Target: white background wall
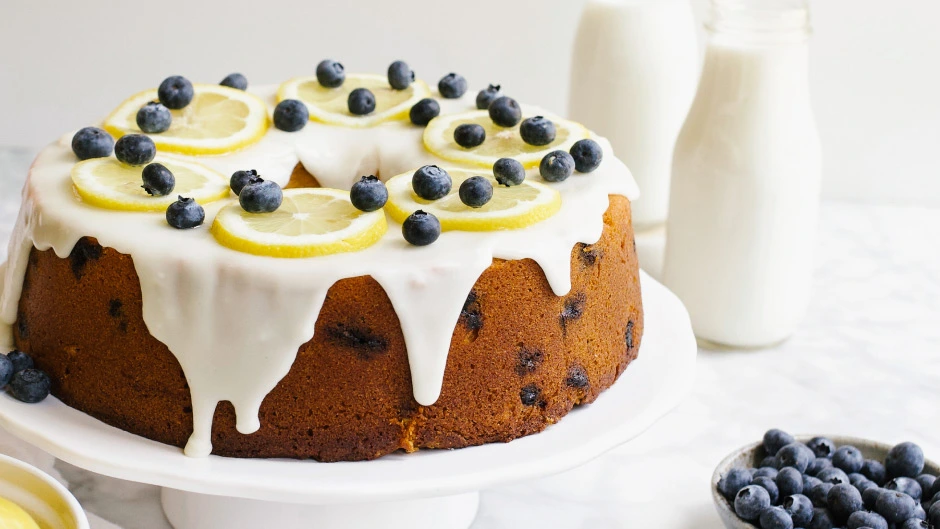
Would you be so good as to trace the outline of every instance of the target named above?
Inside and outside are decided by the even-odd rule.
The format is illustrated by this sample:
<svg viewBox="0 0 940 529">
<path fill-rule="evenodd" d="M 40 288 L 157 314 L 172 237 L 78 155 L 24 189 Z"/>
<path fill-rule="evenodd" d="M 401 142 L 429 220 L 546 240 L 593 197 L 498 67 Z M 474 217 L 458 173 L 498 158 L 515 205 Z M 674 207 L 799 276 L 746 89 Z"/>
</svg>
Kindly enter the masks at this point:
<svg viewBox="0 0 940 529">
<path fill-rule="evenodd" d="M 560 110 L 566 108 L 570 47 L 583 0 L 475 0 L 469 1 L 371 0 L 324 1 L 308 0 L 123 0 L 0 0 L 0 145 L 42 146 L 66 131 L 97 121 L 126 96 L 156 84 L 167 75 L 181 73 L 195 81 L 216 82 L 231 71 L 243 71 L 252 83 L 277 82 L 291 76 L 311 73 L 319 60 L 328 56 L 341 60 L 350 71 L 383 71 L 391 60 L 405 58 L 424 79 L 433 82 L 449 71 L 461 72 L 475 86 L 498 81 L 518 99 Z M 824 193 L 829 197 L 940 206 L 940 30 L 940 3 L 933 0 L 814 0 L 812 7 L 815 31 L 811 70 L 814 100 L 826 156 Z M 708 0 L 691 0 L 700 17 Z"/>
</svg>

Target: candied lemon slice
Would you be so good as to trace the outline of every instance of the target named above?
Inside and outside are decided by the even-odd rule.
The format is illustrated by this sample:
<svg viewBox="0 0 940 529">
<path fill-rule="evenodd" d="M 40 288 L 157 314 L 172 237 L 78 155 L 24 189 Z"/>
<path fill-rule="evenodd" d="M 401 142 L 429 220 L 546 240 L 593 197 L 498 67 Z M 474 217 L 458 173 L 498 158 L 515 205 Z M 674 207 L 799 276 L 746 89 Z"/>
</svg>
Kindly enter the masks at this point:
<svg viewBox="0 0 940 529">
<path fill-rule="evenodd" d="M 158 155 L 153 161 L 163 164 L 174 174 L 175 186 L 172 192 L 165 196 L 151 196 L 142 187 L 142 174 L 143 166 L 132 166 L 124 164 L 112 157 L 85 160 L 74 165 L 70 174 L 75 190 L 84 202 L 101 208 L 130 211 L 163 211 L 181 195 L 195 200 L 200 203 L 207 203 L 229 196 L 229 182 L 227 178 L 200 164 Z"/>
<path fill-rule="evenodd" d="M 282 205 L 275 212 L 258 214 L 248 213 L 235 203 L 221 209 L 214 220 L 211 231 L 220 244 L 236 250 L 257 255 L 290 258 L 310 257 L 361 250 L 375 243 L 385 234 L 387 227 L 384 211 L 363 212 L 357 209 L 351 203 L 348 192 L 329 188 L 284 189 Z"/>
<path fill-rule="evenodd" d="M 547 153 L 559 149 L 567 151 L 577 141 L 588 137 L 589 133 L 585 127 L 580 124 L 556 117 L 543 114 L 554 123 L 556 130 L 556 138 L 549 145 L 535 146 L 525 143 L 521 137 L 518 125 L 510 128 L 504 128 L 497 125 L 491 120 L 487 111 L 473 111 L 464 113 L 439 116 L 431 121 L 425 129 L 423 139 L 426 149 L 440 158 L 456 163 L 491 168 L 499 158 L 510 157 L 517 160 L 527 168 L 536 167 Z M 454 141 L 454 131 L 460 124 L 480 124 L 487 134 L 485 140 L 481 145 L 470 148 L 461 147 Z M 524 117 L 531 117 L 538 114 L 528 114 Z"/>
<path fill-rule="evenodd" d="M 258 97 L 244 91 L 218 85 L 195 84 L 193 101 L 183 109 L 170 111 L 173 119 L 170 128 L 162 133 L 150 135 L 159 151 L 189 154 L 221 154 L 233 151 L 255 143 L 263 137 L 269 125 L 267 105 Z M 117 137 L 133 133 L 142 133 L 136 122 L 136 115 L 139 109 L 148 102 L 157 100 L 157 90 L 153 89 L 139 93 L 122 103 L 104 122 L 104 128 L 113 135 Z"/>
<path fill-rule="evenodd" d="M 310 119 L 325 123 L 350 127 L 369 127 L 386 121 L 407 119 L 411 107 L 418 101 L 430 95 L 430 91 L 423 81 L 417 80 L 404 90 L 393 90 L 385 76 L 366 74 L 349 74 L 341 87 L 329 88 L 320 85 L 315 76 L 302 77 L 289 80 L 280 86 L 277 96 L 279 102 L 288 99 L 297 99 L 305 103 L 310 115 Z M 355 88 L 365 88 L 371 91 L 375 97 L 376 109 L 368 115 L 361 116 L 350 113 L 348 107 L 348 96 Z"/>
<path fill-rule="evenodd" d="M 561 197 L 558 191 L 540 183 L 527 180 L 518 186 L 506 187 L 497 183 L 491 172 L 446 168 L 453 181 L 452 190 L 448 195 L 438 200 L 428 201 L 419 197 L 414 193 L 411 183 L 413 173 L 409 172 L 393 177 L 386 183 L 389 193 L 389 198 L 385 208 L 393 219 L 401 223 L 413 212 L 420 209 L 433 214 L 440 220 L 442 230 L 487 231 L 522 228 L 537 223 L 554 215 L 561 208 Z M 493 198 L 481 208 L 472 208 L 462 203 L 458 194 L 460 183 L 474 175 L 484 176 L 490 180 L 494 188 Z"/>
<path fill-rule="evenodd" d="M 24 510 L 16 504 L 3 498 L 0 498 L 0 529 L 39 529 L 39 527 L 33 518 Z"/>
</svg>

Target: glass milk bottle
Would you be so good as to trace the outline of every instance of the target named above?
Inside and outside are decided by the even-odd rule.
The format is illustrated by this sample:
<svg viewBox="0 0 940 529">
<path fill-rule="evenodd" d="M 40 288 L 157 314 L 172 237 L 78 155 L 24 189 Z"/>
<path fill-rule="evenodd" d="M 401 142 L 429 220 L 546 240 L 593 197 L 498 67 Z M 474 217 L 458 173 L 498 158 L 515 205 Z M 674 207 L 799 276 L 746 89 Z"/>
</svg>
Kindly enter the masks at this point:
<svg viewBox="0 0 940 529">
<path fill-rule="evenodd" d="M 640 188 L 641 197 L 631 205 L 634 225 L 640 229 L 663 224 L 667 214 L 673 146 L 694 95 L 699 63 L 699 54 L 693 14 L 689 0 L 589 0 L 584 8 L 573 50 L 569 111 L 570 117 L 610 140 L 615 153 L 630 169 Z"/>
<path fill-rule="evenodd" d="M 712 0 L 707 50 L 698 91 L 675 147 L 663 281 L 687 305 L 696 336 L 702 341 L 740 348 L 760 347 L 780 342 L 795 332 L 805 312 L 810 294 L 821 172 L 820 142 L 810 102 L 808 68 L 809 15 L 806 0 Z"/>
</svg>

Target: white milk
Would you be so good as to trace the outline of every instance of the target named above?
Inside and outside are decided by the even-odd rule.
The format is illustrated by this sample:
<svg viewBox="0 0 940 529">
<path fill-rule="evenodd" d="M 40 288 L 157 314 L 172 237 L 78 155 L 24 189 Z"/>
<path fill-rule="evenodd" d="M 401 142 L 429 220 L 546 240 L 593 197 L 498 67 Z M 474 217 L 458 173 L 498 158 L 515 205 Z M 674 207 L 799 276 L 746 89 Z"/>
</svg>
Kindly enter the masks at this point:
<svg viewBox="0 0 940 529">
<path fill-rule="evenodd" d="M 627 164 L 640 187 L 641 197 L 632 204 L 634 224 L 640 229 L 660 224 L 666 221 L 673 147 L 694 95 L 699 63 L 699 56 L 694 20 L 689 0 L 591 0 L 586 4 L 578 30 L 573 53 L 569 107 L 570 116 L 609 139 L 617 156 Z"/>
<path fill-rule="evenodd" d="M 698 339 L 734 347 L 759 347 L 784 340 L 796 330 L 809 301 L 821 173 L 820 142 L 810 102 L 808 82 L 808 13 L 804 2 L 762 0 L 760 10 L 752 10 L 753 1 L 713 0 L 713 20 L 699 89 L 675 149 L 668 235 L 663 275 L 664 283 L 682 299 L 689 311 Z"/>
</svg>

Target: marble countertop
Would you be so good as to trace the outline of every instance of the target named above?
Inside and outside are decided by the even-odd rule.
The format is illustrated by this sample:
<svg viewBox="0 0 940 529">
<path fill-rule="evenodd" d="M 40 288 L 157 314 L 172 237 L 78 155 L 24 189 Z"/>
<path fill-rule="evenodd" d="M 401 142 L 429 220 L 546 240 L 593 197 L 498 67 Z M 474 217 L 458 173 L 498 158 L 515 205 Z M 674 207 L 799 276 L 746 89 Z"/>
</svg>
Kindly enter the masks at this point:
<svg viewBox="0 0 940 529">
<path fill-rule="evenodd" d="M 700 350 L 697 377 L 690 398 L 636 440 L 576 470 L 535 481 L 483 491 L 481 509 L 472 529 L 508 529 L 521 526 L 607 529 L 635 527 L 706 529 L 723 527 L 710 501 L 709 481 L 712 470 L 727 453 L 760 437 L 767 428 L 778 427 L 796 433 L 846 434 L 892 442 L 910 440 L 921 444 L 929 458 L 940 459 L 940 424 L 937 420 L 940 382 L 940 210 L 826 203 L 822 208 L 813 301 L 803 327 L 791 340 L 768 350 L 741 352 Z M 93 475 L 60 462 L 55 466 L 93 518 L 94 529 L 110 528 L 109 520 L 124 529 L 170 529 L 160 510 L 157 489 Z M 20 189 L 32 152 L 0 149 L 0 241 L 6 241 L 18 208 Z M 0 431 L 0 452 L 23 453 L 6 434 Z"/>
</svg>

